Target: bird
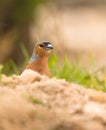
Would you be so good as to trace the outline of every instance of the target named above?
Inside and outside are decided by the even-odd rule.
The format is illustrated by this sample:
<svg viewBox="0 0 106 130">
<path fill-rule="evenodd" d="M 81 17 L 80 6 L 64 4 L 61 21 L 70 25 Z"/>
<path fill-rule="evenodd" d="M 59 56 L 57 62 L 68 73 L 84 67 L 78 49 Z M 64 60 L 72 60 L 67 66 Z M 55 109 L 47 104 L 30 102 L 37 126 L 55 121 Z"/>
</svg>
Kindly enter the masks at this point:
<svg viewBox="0 0 106 130">
<path fill-rule="evenodd" d="M 31 69 L 41 74 L 42 75 L 46 75 L 48 77 L 52 77 L 50 75 L 50 71 L 48 65 L 48 61 L 49 55 L 50 55 L 53 48 L 52 44 L 48 41 L 42 41 L 42 42 L 35 44 L 35 46 L 32 54 L 30 58 L 29 62 L 26 67 L 26 69 Z"/>
</svg>

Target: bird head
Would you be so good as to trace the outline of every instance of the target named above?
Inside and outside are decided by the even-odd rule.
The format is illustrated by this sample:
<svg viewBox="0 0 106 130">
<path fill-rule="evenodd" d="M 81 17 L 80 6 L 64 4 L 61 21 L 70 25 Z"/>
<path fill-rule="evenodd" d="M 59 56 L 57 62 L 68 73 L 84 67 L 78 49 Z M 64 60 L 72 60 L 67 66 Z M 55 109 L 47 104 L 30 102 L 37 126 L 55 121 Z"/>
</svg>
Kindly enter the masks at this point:
<svg viewBox="0 0 106 130">
<path fill-rule="evenodd" d="M 50 51 L 54 48 L 53 47 L 51 43 L 47 41 L 43 41 L 43 42 L 36 44 L 36 45 L 34 49 L 35 54 L 36 54 L 41 57 L 43 56 L 47 56 L 52 52 Z"/>
<path fill-rule="evenodd" d="M 44 42 L 38 43 L 36 44 L 33 51 L 32 55 L 29 61 L 29 63 L 32 63 L 40 58 L 44 57 L 48 57 L 50 55 L 51 51 L 53 48 L 53 47 L 50 42 L 46 41 L 42 41 Z"/>
</svg>

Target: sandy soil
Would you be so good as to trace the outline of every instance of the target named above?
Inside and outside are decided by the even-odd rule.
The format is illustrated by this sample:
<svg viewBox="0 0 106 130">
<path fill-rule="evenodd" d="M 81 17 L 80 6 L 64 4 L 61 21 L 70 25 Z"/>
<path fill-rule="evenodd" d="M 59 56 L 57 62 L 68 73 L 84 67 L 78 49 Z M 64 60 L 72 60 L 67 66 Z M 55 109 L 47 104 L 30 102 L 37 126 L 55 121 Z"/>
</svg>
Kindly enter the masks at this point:
<svg viewBox="0 0 106 130">
<path fill-rule="evenodd" d="M 106 128 L 106 94 L 102 92 L 98 92 L 94 90 L 84 88 L 84 87 L 77 84 L 66 82 L 65 80 L 53 78 L 49 79 L 47 77 L 39 75 L 39 74 L 31 70 L 26 70 L 19 76 L 14 75 L 8 78 L 5 74 L 1 76 L 0 89 L 0 130 L 55 130 L 105 130 Z"/>
</svg>

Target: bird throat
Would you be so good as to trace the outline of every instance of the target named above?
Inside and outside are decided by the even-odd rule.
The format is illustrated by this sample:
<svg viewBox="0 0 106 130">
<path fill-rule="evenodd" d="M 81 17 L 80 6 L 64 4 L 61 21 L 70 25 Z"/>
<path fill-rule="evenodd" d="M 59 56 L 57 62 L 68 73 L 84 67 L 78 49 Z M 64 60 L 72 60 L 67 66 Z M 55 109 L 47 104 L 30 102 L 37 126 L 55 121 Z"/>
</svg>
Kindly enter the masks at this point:
<svg viewBox="0 0 106 130">
<path fill-rule="evenodd" d="M 39 57 L 36 53 L 35 55 L 35 52 L 33 52 L 31 57 L 29 61 L 29 63 L 33 63 L 35 61 L 39 59 Z"/>
</svg>

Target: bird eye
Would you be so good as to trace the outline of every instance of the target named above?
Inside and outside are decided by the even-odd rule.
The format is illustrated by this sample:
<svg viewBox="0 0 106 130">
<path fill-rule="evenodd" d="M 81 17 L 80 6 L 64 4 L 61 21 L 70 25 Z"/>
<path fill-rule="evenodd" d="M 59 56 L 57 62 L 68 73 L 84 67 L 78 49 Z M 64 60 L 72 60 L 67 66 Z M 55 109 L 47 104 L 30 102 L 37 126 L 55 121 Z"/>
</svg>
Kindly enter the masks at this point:
<svg viewBox="0 0 106 130">
<path fill-rule="evenodd" d="M 40 46 L 41 47 L 43 47 L 42 43 Z"/>
</svg>

